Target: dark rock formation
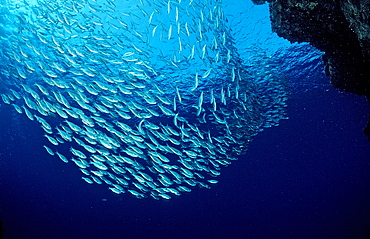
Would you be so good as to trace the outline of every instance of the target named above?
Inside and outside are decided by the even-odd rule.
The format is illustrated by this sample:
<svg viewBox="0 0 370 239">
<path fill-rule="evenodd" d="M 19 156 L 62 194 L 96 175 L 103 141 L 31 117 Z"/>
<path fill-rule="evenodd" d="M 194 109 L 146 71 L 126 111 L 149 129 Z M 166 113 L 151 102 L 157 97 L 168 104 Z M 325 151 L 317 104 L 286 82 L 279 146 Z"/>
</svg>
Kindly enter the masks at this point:
<svg viewBox="0 0 370 239">
<path fill-rule="evenodd" d="M 325 73 L 330 77 L 333 87 L 360 95 L 365 95 L 370 103 L 370 0 L 281 0 L 251 0 L 256 4 L 262 4 L 269 1 L 272 28 L 278 35 L 292 42 L 307 42 L 324 52 L 323 59 L 325 66 Z M 370 141 L 370 114 L 368 124 L 364 130 Z"/>
</svg>

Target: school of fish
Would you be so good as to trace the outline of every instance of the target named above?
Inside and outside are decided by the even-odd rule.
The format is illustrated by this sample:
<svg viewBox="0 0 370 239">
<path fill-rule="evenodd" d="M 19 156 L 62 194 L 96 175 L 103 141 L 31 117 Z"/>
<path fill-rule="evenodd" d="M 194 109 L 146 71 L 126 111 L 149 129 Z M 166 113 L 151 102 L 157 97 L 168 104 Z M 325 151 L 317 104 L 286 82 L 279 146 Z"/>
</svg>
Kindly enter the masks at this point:
<svg viewBox="0 0 370 239">
<path fill-rule="evenodd" d="M 1 80 L 0 93 L 2 101 L 33 121 L 39 122 L 45 133 L 45 150 L 66 163 L 74 163 L 83 174 L 82 179 L 91 184 L 107 184 L 109 189 L 116 194 L 128 193 L 138 198 L 151 197 L 155 199 L 167 199 L 190 191 L 195 187 L 209 188 L 216 183 L 222 167 L 227 166 L 245 152 L 252 137 L 264 129 L 278 124 L 280 120 L 286 118 L 287 88 L 272 60 L 257 52 L 247 61 L 241 58 L 232 38 L 232 31 L 224 14 L 221 0 L 52 0 L 22 1 L 2 0 L 0 14 L 0 74 Z"/>
</svg>

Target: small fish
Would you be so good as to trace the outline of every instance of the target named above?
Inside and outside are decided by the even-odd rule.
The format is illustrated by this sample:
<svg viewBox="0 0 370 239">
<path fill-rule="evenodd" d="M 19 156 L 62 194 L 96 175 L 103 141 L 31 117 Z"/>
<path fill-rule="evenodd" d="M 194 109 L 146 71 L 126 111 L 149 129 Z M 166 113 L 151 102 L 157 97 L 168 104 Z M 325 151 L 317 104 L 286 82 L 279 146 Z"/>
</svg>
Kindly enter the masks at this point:
<svg viewBox="0 0 370 239">
<path fill-rule="evenodd" d="M 193 91 L 196 89 L 197 89 L 197 88 L 199 84 L 198 72 L 196 72 L 195 78 L 195 82 L 193 88 L 190 90 Z"/>
</svg>

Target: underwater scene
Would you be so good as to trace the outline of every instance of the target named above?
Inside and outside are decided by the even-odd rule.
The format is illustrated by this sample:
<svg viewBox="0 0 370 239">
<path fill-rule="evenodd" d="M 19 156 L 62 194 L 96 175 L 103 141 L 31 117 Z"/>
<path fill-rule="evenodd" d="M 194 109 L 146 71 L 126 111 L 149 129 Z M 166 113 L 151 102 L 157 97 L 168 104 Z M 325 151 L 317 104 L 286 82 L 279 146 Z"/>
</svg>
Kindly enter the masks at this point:
<svg viewBox="0 0 370 239">
<path fill-rule="evenodd" d="M 322 52 L 307 44 L 292 44 L 271 32 L 267 5 L 257 6 L 248 1 L 242 2 L 227 0 L 53 0 L 0 0 L 0 220 L 1 238 L 345 238 L 366 238 L 370 224 L 370 147 L 362 130 L 370 107 L 365 98 L 333 89 L 321 63 Z"/>
</svg>

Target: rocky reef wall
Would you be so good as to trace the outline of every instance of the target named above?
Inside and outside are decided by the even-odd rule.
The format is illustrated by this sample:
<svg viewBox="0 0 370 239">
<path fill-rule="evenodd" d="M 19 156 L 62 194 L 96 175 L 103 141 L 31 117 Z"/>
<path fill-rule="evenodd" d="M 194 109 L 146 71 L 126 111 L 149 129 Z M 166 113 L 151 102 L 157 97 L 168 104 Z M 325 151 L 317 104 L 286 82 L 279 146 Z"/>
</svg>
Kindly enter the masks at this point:
<svg viewBox="0 0 370 239">
<path fill-rule="evenodd" d="M 272 28 L 278 35 L 292 42 L 308 42 L 318 49 L 324 52 L 323 59 L 325 66 L 325 73 L 331 78 L 331 83 L 335 88 L 360 95 L 365 95 L 370 103 L 370 0 L 305 0 L 251 0 L 256 4 L 262 4 L 269 2 L 270 13 Z M 364 130 L 370 141 L 370 114 L 369 121 Z"/>
</svg>

